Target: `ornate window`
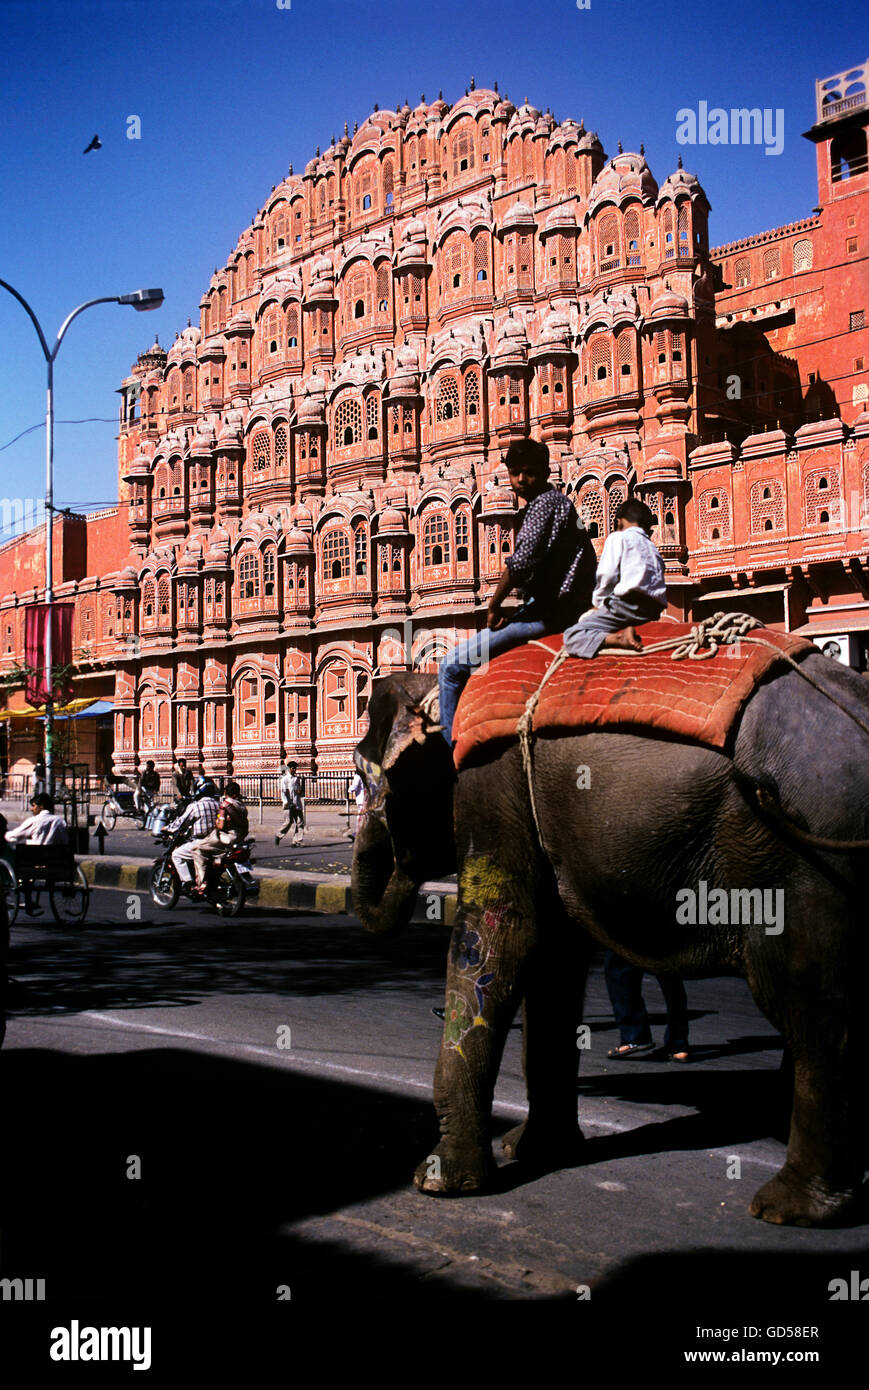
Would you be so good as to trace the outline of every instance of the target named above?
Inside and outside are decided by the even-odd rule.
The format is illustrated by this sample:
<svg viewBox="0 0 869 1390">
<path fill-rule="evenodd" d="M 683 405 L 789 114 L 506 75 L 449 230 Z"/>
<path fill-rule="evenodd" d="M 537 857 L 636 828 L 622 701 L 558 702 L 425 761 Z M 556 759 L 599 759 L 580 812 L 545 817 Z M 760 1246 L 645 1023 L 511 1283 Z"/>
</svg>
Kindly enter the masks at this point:
<svg viewBox="0 0 869 1390">
<path fill-rule="evenodd" d="M 479 378 L 476 371 L 469 371 L 465 377 L 464 384 L 464 400 L 466 420 L 470 420 L 479 415 L 480 394 L 479 389 Z M 469 424 L 467 428 L 473 428 Z"/>
<path fill-rule="evenodd" d="M 601 273 L 618 268 L 620 264 L 619 229 L 617 213 L 608 212 L 602 216 L 598 225 L 598 253 L 599 269 Z"/>
<path fill-rule="evenodd" d="M 456 554 L 457 563 L 464 563 L 469 560 L 470 552 L 470 529 L 467 511 L 463 509 L 456 513 L 455 522 Z"/>
<path fill-rule="evenodd" d="M 833 469 L 810 472 L 805 478 L 804 487 L 806 526 L 814 526 L 836 524 L 840 521 L 841 493 L 839 472 Z"/>
<path fill-rule="evenodd" d="M 377 440 L 379 436 L 379 398 L 376 394 L 372 394 L 367 398 L 366 405 L 366 411 L 367 433 L 368 440 Z"/>
<path fill-rule="evenodd" d="M 368 564 L 368 553 L 366 529 L 364 523 L 359 523 L 354 530 L 354 563 L 356 576 L 367 576 Z"/>
<path fill-rule="evenodd" d="M 577 496 L 577 509 L 583 525 L 592 539 L 597 539 L 603 537 L 605 529 L 604 524 L 604 501 L 603 490 L 599 482 L 591 481 L 581 487 Z"/>
<path fill-rule="evenodd" d="M 680 257 L 690 257 L 691 253 L 690 224 L 688 203 L 682 203 L 678 210 L 678 253 Z"/>
<path fill-rule="evenodd" d="M 376 289 L 377 311 L 381 314 L 388 314 L 390 307 L 390 268 L 388 263 L 382 263 L 378 268 L 376 274 Z"/>
<path fill-rule="evenodd" d="M 624 227 L 626 258 L 626 264 L 630 267 L 637 267 L 641 265 L 640 232 L 639 214 L 632 209 L 626 212 L 624 220 Z"/>
<path fill-rule="evenodd" d="M 275 465 L 277 470 L 285 470 L 288 462 L 288 435 L 287 426 L 283 424 L 276 425 L 274 436 L 274 449 Z"/>
<path fill-rule="evenodd" d="M 623 388 L 628 389 L 632 386 L 633 370 L 633 332 L 629 329 L 621 332 L 617 340 L 617 350 L 619 369 L 618 375 L 620 384 Z"/>
<path fill-rule="evenodd" d="M 741 257 L 736 260 L 734 275 L 736 288 L 745 287 L 751 285 L 751 272 L 750 259 L 747 257 Z"/>
<path fill-rule="evenodd" d="M 764 279 L 767 280 L 776 278 L 781 274 L 780 257 L 780 250 L 777 246 L 764 251 L 763 260 L 763 265 Z"/>
<path fill-rule="evenodd" d="M 259 557 L 256 552 L 248 551 L 241 557 L 238 568 L 238 584 L 240 597 L 244 600 L 252 600 L 258 597 L 260 592 L 260 572 Z"/>
<path fill-rule="evenodd" d="M 362 441 L 362 414 L 360 402 L 353 399 L 345 399 L 338 404 L 335 413 L 335 427 L 336 445 L 341 448 L 348 447 L 358 444 Z"/>
<path fill-rule="evenodd" d="M 488 236 L 485 232 L 478 232 L 473 239 L 474 273 L 474 281 L 478 293 L 489 293 L 490 259 L 489 255 Z"/>
<path fill-rule="evenodd" d="M 813 263 L 813 242 L 809 239 L 803 239 L 794 243 L 793 252 L 793 262 L 794 274 L 812 269 Z"/>
<path fill-rule="evenodd" d="M 287 308 L 286 315 L 286 324 L 287 346 L 290 351 L 297 350 L 299 345 L 299 310 L 297 305 L 291 305 Z"/>
<path fill-rule="evenodd" d="M 459 400 L 458 387 L 455 377 L 450 374 L 442 377 L 439 383 L 436 410 L 436 422 L 441 423 L 459 418 Z"/>
<path fill-rule="evenodd" d="M 664 251 L 665 259 L 670 259 L 674 258 L 676 253 L 675 248 L 673 224 L 673 208 L 667 207 L 664 212 L 663 226 L 664 232 Z"/>
<path fill-rule="evenodd" d="M 766 531 L 778 531 L 784 528 L 783 488 L 780 479 L 770 479 L 754 483 L 750 492 L 750 522 L 752 534 L 761 534 Z"/>
<path fill-rule="evenodd" d="M 155 618 L 156 590 L 155 580 L 149 579 L 143 583 L 142 590 L 142 602 L 143 624 L 145 626 L 153 625 Z"/>
<path fill-rule="evenodd" d="M 597 394 L 603 396 L 609 394 L 609 386 L 611 367 L 611 346 L 609 338 L 606 334 L 598 334 L 592 339 L 590 353 L 591 377 Z"/>
<path fill-rule="evenodd" d="M 626 494 L 626 490 L 625 486 L 619 483 L 608 485 L 607 491 L 608 493 L 608 508 L 609 532 L 616 530 L 616 515 L 619 508 L 625 500 Z"/>
<path fill-rule="evenodd" d="M 698 500 L 698 513 L 700 537 L 701 543 L 730 540 L 730 496 L 721 488 L 713 488 L 702 493 Z"/>
<path fill-rule="evenodd" d="M 271 440 L 269 431 L 263 428 L 256 431 L 251 439 L 250 450 L 251 467 L 254 476 L 260 475 L 270 469 L 271 463 Z"/>
<path fill-rule="evenodd" d="M 423 563 L 425 568 L 429 568 L 449 564 L 450 558 L 450 544 L 449 521 L 446 515 L 438 513 L 429 517 L 425 522 L 423 536 Z"/>
<path fill-rule="evenodd" d="M 171 627 L 171 597 L 170 582 L 167 575 L 162 575 L 158 582 L 157 594 L 158 626 L 163 627 Z"/>
<path fill-rule="evenodd" d="M 447 300 L 460 298 L 467 293 L 470 280 L 470 260 L 467 235 L 460 232 L 455 232 L 447 238 L 442 250 L 442 275 L 443 297 Z"/>
<path fill-rule="evenodd" d="M 267 546 L 262 553 L 262 569 L 263 595 L 267 598 L 274 598 L 276 591 L 276 569 L 277 565 L 276 550 L 274 546 Z"/>
<path fill-rule="evenodd" d="M 326 578 L 336 580 L 348 578 L 350 573 L 350 553 L 349 538 L 344 530 L 336 528 L 326 533 L 323 540 L 323 570 Z"/>
<path fill-rule="evenodd" d="M 453 142 L 453 178 L 457 179 L 463 174 L 473 171 L 475 164 L 475 153 L 473 139 L 473 131 L 465 130 L 455 136 Z"/>
</svg>

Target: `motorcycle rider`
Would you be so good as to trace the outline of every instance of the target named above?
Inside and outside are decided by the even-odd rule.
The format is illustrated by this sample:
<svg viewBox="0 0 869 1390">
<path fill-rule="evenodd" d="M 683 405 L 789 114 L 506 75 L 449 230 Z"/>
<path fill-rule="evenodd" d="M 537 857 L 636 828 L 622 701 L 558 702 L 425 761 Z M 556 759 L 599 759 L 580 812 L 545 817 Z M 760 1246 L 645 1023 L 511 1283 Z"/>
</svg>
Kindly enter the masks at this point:
<svg viewBox="0 0 869 1390">
<path fill-rule="evenodd" d="M 190 838 L 172 850 L 172 861 L 180 879 L 182 891 L 192 891 L 194 884 L 190 865 L 194 863 L 199 843 L 207 838 L 215 828 L 219 806 L 219 795 L 216 783 L 200 775 L 193 785 L 193 800 L 171 827 L 176 833 L 190 827 Z"/>
<path fill-rule="evenodd" d="M 204 892 L 208 863 L 245 838 L 249 825 L 247 811 L 243 803 L 240 786 L 235 780 L 228 780 L 225 785 L 223 797 L 219 805 L 215 827 L 204 839 L 197 840 L 193 846 L 192 855 L 196 878 L 196 885 L 192 891 L 195 896 L 200 896 Z"/>
</svg>

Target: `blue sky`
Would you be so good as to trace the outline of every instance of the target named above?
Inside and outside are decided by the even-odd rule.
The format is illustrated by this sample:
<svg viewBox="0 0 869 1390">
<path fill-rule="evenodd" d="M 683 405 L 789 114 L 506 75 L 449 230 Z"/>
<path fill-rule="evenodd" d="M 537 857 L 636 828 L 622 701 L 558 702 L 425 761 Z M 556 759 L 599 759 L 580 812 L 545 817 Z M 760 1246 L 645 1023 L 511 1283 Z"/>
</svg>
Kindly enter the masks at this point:
<svg viewBox="0 0 869 1390">
<path fill-rule="evenodd" d="M 156 332 L 167 347 L 197 309 L 210 277 L 291 161 L 299 172 L 315 150 L 378 105 L 462 95 L 471 78 L 564 117 L 583 117 L 609 150 L 644 148 L 659 183 L 675 166 L 678 153 L 700 178 L 712 206 L 711 241 L 720 243 L 808 215 L 816 200 L 814 148 L 799 136 L 814 120 L 814 81 L 866 59 L 858 4 L 740 0 L 716 9 L 673 1 L 595 0 L 584 11 L 572 0 L 437 0 L 425 7 L 412 0 L 293 0 L 286 11 L 273 0 L 0 0 L 4 87 L 0 123 L 0 276 L 28 298 L 51 342 L 67 312 L 86 299 L 154 285 L 165 289 L 165 306 L 146 316 L 113 304 L 89 309 L 71 328 L 57 360 L 57 421 L 98 417 L 111 423 L 57 424 L 55 502 L 83 509 L 109 505 L 116 499 L 116 388 Z M 21 306 L 0 290 L 0 498 L 31 499 L 44 494 L 44 429 L 8 442 L 44 418 L 45 366 L 34 331 Z M 785 142 L 780 156 L 766 156 L 761 146 L 678 146 L 676 112 L 700 103 L 783 109 Z M 141 118 L 141 140 L 126 139 L 128 116 Z M 81 153 L 97 132 L 103 149 Z"/>
</svg>

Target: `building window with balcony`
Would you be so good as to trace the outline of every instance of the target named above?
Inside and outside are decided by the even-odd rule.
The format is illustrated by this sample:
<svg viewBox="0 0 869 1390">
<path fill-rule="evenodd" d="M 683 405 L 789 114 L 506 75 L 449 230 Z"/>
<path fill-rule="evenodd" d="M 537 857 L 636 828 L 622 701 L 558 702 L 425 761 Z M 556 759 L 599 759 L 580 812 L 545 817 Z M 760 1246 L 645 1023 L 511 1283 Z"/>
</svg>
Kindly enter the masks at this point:
<svg viewBox="0 0 869 1390">
<path fill-rule="evenodd" d="M 362 413 L 360 403 L 353 399 L 345 399 L 338 404 L 335 411 L 335 431 L 336 445 L 341 448 L 353 447 L 362 441 Z"/>
<path fill-rule="evenodd" d="M 423 569 L 426 571 L 449 565 L 450 561 L 450 535 L 449 520 L 446 515 L 438 513 L 429 517 L 424 524 L 423 537 Z"/>
</svg>

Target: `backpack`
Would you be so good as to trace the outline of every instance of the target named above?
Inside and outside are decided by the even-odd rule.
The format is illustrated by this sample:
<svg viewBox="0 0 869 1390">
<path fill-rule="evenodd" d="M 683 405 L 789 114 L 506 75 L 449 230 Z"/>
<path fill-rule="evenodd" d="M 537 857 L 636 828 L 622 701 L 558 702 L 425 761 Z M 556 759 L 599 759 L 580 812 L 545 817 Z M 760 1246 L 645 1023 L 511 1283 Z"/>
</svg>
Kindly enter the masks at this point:
<svg viewBox="0 0 869 1390">
<path fill-rule="evenodd" d="M 246 837 L 249 828 L 248 813 L 244 806 L 230 798 L 224 798 L 220 803 L 216 819 L 216 827 L 219 832 L 235 832 L 240 840 Z"/>
</svg>

